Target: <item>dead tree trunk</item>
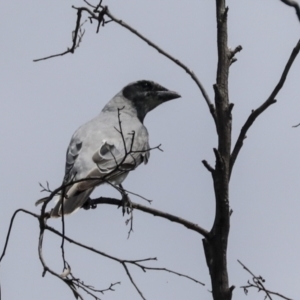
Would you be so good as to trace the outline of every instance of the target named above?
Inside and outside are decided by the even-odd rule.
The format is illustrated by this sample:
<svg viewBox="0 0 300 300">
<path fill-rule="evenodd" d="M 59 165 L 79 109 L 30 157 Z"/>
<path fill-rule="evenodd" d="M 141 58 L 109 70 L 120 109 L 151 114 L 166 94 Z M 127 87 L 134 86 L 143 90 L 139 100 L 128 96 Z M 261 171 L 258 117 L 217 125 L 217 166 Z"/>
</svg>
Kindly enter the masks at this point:
<svg viewBox="0 0 300 300">
<path fill-rule="evenodd" d="M 215 118 L 218 137 L 218 148 L 214 149 L 216 160 L 215 168 L 211 170 L 214 186 L 216 206 L 216 210 L 214 223 L 208 238 L 203 239 L 203 244 L 207 263 L 210 273 L 212 287 L 212 291 L 214 300 L 230 300 L 232 297 L 232 291 L 234 287 L 229 288 L 229 282 L 227 268 L 227 249 L 230 224 L 229 193 L 230 160 L 231 140 L 231 114 L 232 106 L 229 102 L 228 91 L 228 79 L 229 69 L 233 55 L 227 46 L 227 17 L 228 9 L 224 0 L 216 0 L 217 34 L 218 58 L 218 62 L 216 82 L 214 86 L 215 96 Z"/>
</svg>

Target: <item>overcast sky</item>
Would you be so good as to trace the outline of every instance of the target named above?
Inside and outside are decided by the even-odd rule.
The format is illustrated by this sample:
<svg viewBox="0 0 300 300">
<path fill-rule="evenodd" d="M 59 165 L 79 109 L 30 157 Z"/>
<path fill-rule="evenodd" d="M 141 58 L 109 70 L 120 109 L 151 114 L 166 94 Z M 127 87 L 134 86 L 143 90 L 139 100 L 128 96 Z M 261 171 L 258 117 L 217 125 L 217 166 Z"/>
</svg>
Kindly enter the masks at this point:
<svg viewBox="0 0 300 300">
<path fill-rule="evenodd" d="M 48 181 L 53 189 L 59 186 L 64 174 L 65 152 L 72 134 L 82 124 L 97 115 L 108 101 L 128 83 L 141 79 L 153 80 L 181 94 L 182 98 L 166 103 L 146 116 L 145 124 L 149 130 L 151 147 L 161 143 L 165 152 L 153 151 L 148 165 L 140 167 L 129 175 L 124 184 L 125 188 L 153 200 L 152 207 L 187 219 L 209 230 L 214 220 L 214 197 L 211 177 L 200 161 L 204 159 L 214 165 L 213 147 L 217 146 L 215 127 L 204 100 L 196 85 L 184 71 L 118 24 L 109 23 L 96 35 L 96 24 L 85 23 L 86 32 L 82 43 L 75 54 L 34 63 L 33 59 L 61 52 L 71 45 L 71 33 L 75 26 L 76 14 L 71 5 L 84 5 L 81 1 L 4 0 L 0 2 L 0 35 L 1 39 L 0 78 L 1 83 L 0 154 L 2 206 L 0 213 L 0 245 L 3 246 L 11 216 L 20 207 L 39 213 L 33 203 L 42 196 L 38 183 Z M 236 286 L 233 299 L 263 300 L 265 296 L 252 289 L 246 297 L 240 286 L 246 284 L 250 277 L 236 261 L 240 258 L 255 274 L 264 276 L 268 288 L 295 299 L 299 298 L 300 201 L 299 168 L 300 130 L 291 127 L 300 122 L 299 95 L 300 57 L 293 65 L 284 87 L 277 97 L 278 102 L 261 115 L 250 130 L 234 169 L 230 186 L 230 205 L 233 210 L 228 251 L 229 284 Z M 177 224 L 138 211 L 134 211 L 134 232 L 128 240 L 126 219 L 115 206 L 101 205 L 96 210 L 82 211 L 66 218 L 66 234 L 80 242 L 120 258 L 133 259 L 158 257 L 152 266 L 164 267 L 192 276 L 205 283 L 203 287 L 183 278 L 161 272 L 147 272 L 131 267 L 132 276 L 148 300 L 211 299 L 209 277 L 202 246 L 202 237 Z M 243 51 L 237 55 L 238 60 L 230 69 L 230 101 L 235 104 L 233 111 L 233 143 L 251 111 L 264 102 L 275 86 L 292 50 L 299 38 L 300 25 L 293 9 L 276 0 L 250 0 L 246 1 L 229 1 L 229 47 L 243 46 Z M 215 8 L 214 1 L 135 0 L 117 1 L 105 0 L 114 15 L 130 24 L 185 64 L 194 71 L 212 99 L 217 63 Z M 74 299 L 67 286 L 49 274 L 42 278 L 42 269 L 37 250 L 39 227 L 36 219 L 21 213 L 16 219 L 7 252 L 0 269 L 2 300 L 29 299 L 39 300 Z M 66 243 L 66 257 L 75 276 L 100 289 L 106 288 L 113 282 L 122 281 L 113 291 L 99 297 L 108 300 L 141 299 L 129 281 L 121 265 Z M 62 267 L 59 238 L 48 232 L 45 236 L 44 255 L 48 265 L 60 274 Z M 93 196 L 120 197 L 110 186 L 97 188 Z M 50 220 L 49 225 L 60 229 L 60 220 Z M 132 201 L 147 205 L 143 200 L 131 196 Z"/>
</svg>

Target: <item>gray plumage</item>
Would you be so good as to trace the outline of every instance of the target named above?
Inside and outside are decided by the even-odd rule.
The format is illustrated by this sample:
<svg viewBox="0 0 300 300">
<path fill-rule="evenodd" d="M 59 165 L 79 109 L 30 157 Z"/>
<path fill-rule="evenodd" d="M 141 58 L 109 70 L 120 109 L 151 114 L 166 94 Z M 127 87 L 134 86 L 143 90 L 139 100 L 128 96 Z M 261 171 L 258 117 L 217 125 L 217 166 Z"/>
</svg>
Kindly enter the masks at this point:
<svg viewBox="0 0 300 300">
<path fill-rule="evenodd" d="M 142 124 L 147 113 L 162 103 L 180 97 L 180 95 L 175 92 L 170 91 L 156 83 L 150 81 L 142 80 L 130 84 L 125 87 L 114 97 L 107 103 L 99 115 L 80 127 L 73 135 L 67 150 L 65 172 L 63 184 L 87 178 L 97 178 L 75 183 L 65 188 L 65 193 L 63 209 L 63 214 L 69 214 L 76 211 L 83 206 L 96 186 L 103 183 L 108 182 L 114 185 L 120 185 L 131 170 L 133 170 L 143 162 L 147 163 L 150 155 L 147 128 Z M 58 217 L 62 215 L 62 195 L 58 195 L 54 198 L 57 202 L 51 213 L 51 217 Z M 37 205 L 45 201 L 47 197 L 36 202 Z M 120 132 L 120 124 L 120 120 L 122 132 Z"/>
</svg>

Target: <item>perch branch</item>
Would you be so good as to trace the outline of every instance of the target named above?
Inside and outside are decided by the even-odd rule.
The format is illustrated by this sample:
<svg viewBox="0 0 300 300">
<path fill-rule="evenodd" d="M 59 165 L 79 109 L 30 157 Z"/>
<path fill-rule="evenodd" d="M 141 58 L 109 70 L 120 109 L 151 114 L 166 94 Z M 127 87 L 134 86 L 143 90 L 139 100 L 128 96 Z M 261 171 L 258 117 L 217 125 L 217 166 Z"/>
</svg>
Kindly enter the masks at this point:
<svg viewBox="0 0 300 300">
<path fill-rule="evenodd" d="M 163 212 L 162 211 L 135 203 L 131 202 L 132 208 L 135 209 L 157 216 L 182 225 L 186 227 L 187 228 L 199 233 L 205 237 L 209 237 L 209 232 L 196 224 L 171 214 Z M 108 204 L 118 206 L 120 206 L 121 202 L 122 201 L 114 198 L 100 197 L 99 198 L 93 199 L 90 200 L 92 205 L 103 204 Z"/>
</svg>

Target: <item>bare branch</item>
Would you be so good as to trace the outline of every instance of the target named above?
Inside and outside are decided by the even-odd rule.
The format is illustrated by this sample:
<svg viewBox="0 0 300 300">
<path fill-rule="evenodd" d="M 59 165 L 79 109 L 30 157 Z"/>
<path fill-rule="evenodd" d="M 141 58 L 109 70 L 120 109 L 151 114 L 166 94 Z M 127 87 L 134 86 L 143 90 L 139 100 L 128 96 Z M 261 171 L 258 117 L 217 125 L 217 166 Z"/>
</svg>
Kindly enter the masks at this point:
<svg viewBox="0 0 300 300">
<path fill-rule="evenodd" d="M 23 212 L 27 214 L 29 214 L 35 217 L 35 218 L 39 218 L 39 215 L 33 213 L 29 211 L 23 209 L 19 209 L 15 211 L 11 218 L 11 219 L 8 231 L 6 238 L 5 244 L 0 258 L 0 263 L 5 255 L 9 240 L 13 224 L 14 221 L 16 216 L 19 212 Z"/>
<path fill-rule="evenodd" d="M 87 5 L 95 9 L 93 10 L 96 11 L 97 11 L 101 5 L 102 1 L 103 0 L 101 0 L 97 6 L 95 6 L 90 3 L 86 0 L 83 0 Z"/>
<path fill-rule="evenodd" d="M 51 192 L 50 188 L 49 183 L 50 182 L 46 181 L 46 188 L 43 184 L 39 183 L 39 184 L 42 189 L 40 192 Z"/>
<path fill-rule="evenodd" d="M 238 45 L 240 46 L 238 46 L 234 49 L 229 49 L 229 56 L 230 62 L 230 66 L 235 62 L 237 61 L 237 57 L 236 59 L 235 54 L 241 51 L 242 50 L 242 46 Z"/>
<path fill-rule="evenodd" d="M 292 65 L 300 50 L 300 39 L 296 45 L 291 54 L 278 83 L 268 98 L 261 106 L 254 110 L 252 112 L 245 123 L 242 128 L 231 155 L 230 164 L 230 176 L 235 162 L 238 155 L 243 145 L 243 142 L 246 137 L 246 134 L 248 130 L 252 125 L 258 116 L 265 111 L 268 107 L 276 102 L 275 98 L 276 96 L 283 86 L 287 77 L 289 71 Z"/>
<path fill-rule="evenodd" d="M 231 60 L 235 55 L 235 54 L 241 51 L 242 50 L 242 46 L 240 45 L 235 48 L 236 49 L 230 50 L 229 57 Z"/>
<path fill-rule="evenodd" d="M 298 2 L 291 0 L 280 0 L 280 1 L 289 6 L 290 6 L 294 7 L 299 21 L 300 23 L 300 7 L 298 3 Z"/>
<path fill-rule="evenodd" d="M 142 269 L 143 271 L 148 270 L 157 270 L 164 271 L 180 276 L 184 277 L 195 282 L 199 284 L 204 285 L 203 283 L 191 277 L 171 270 L 164 268 L 156 268 L 145 266 L 140 264 L 140 262 L 150 261 L 157 260 L 156 258 L 149 258 L 137 260 L 123 260 L 105 253 L 103 252 L 78 242 L 66 236 L 65 235 L 65 240 L 78 246 L 103 256 L 120 263 L 124 266 L 126 264 L 130 264 L 138 267 Z M 50 231 L 54 233 L 59 236 L 63 235 L 58 231 L 51 227 L 47 225 L 46 225 L 45 229 Z M 132 281 L 133 285 L 135 284 Z"/>
<path fill-rule="evenodd" d="M 150 204 L 154 201 L 152 200 L 147 198 L 141 195 L 130 191 L 122 187 L 122 189 L 114 184 L 106 180 L 105 182 L 114 188 L 119 192 L 120 192 L 122 196 L 122 192 L 124 192 L 135 196 L 141 199 L 146 201 Z M 93 208 L 94 203 L 91 202 L 93 201 L 89 201 L 86 206 L 84 203 L 85 209 L 89 209 L 89 206 L 92 206 Z"/>
<path fill-rule="evenodd" d="M 143 300 L 147 300 L 146 299 L 143 295 L 139 288 L 138 288 L 131 275 L 128 269 L 128 268 L 125 263 L 122 263 L 123 266 L 127 275 L 129 278 L 132 284 L 135 288 Z"/>
<path fill-rule="evenodd" d="M 135 209 L 151 214 L 155 216 L 161 217 L 173 222 L 180 224 L 194 231 L 199 233 L 205 237 L 208 237 L 209 234 L 208 231 L 202 228 L 196 224 L 176 216 L 171 214 L 167 213 L 148 207 L 135 203 L 131 202 L 132 208 Z M 104 197 L 99 197 L 101 198 L 92 199 L 90 200 L 92 204 L 96 205 L 97 204 L 108 204 L 118 206 L 120 206 L 121 201 L 117 199 Z"/>
<path fill-rule="evenodd" d="M 61 220 L 62 230 L 62 237 L 61 248 L 62 258 L 64 266 L 63 271 L 64 269 L 64 271 L 69 269 L 69 265 L 66 260 L 65 256 L 64 245 L 65 228 L 65 224 L 64 207 L 64 201 L 62 200 L 61 210 L 62 212 Z M 65 199 L 66 193 L 66 191 L 64 187 L 62 190 L 62 199 Z"/>
<path fill-rule="evenodd" d="M 74 295 L 77 300 L 78 298 L 83 300 L 83 298 L 73 285 L 71 281 L 70 281 L 66 278 L 60 275 L 47 266 L 47 265 L 43 257 L 43 251 L 42 253 L 43 245 L 43 241 L 44 233 L 46 226 L 46 220 L 41 216 L 38 217 L 38 218 L 40 225 L 40 230 L 38 246 L 38 250 L 39 258 L 44 269 L 43 272 L 42 276 L 44 277 L 48 271 L 51 275 L 52 275 L 63 281 L 70 288 Z M 62 238 L 64 237 L 62 234 Z"/>
<path fill-rule="evenodd" d="M 56 57 L 61 56 L 63 56 L 69 53 L 71 53 L 73 54 L 76 48 L 78 48 L 82 40 L 83 36 L 85 32 L 82 28 L 83 25 L 86 21 L 81 24 L 80 21 L 81 23 L 82 11 L 85 9 L 78 9 L 77 12 L 77 19 L 75 28 L 72 34 L 72 47 L 61 53 L 53 55 L 38 59 L 32 60 L 35 62 L 42 61 L 40 60 L 45 60 Z"/>
<path fill-rule="evenodd" d="M 131 205 L 131 202 L 130 204 L 130 208 L 127 209 L 127 213 L 131 215 L 130 216 L 126 221 L 125 223 L 126 225 L 130 224 L 130 228 L 129 229 L 127 238 L 129 239 L 131 232 L 133 232 L 133 209 Z M 124 213 L 123 214 L 124 216 Z"/>
<path fill-rule="evenodd" d="M 95 300 L 102 300 L 95 295 L 95 293 L 99 293 L 103 294 L 108 291 L 115 291 L 114 286 L 120 284 L 121 284 L 121 282 L 111 283 L 109 287 L 105 289 L 99 290 L 100 289 L 95 289 L 93 286 L 85 284 L 84 282 L 79 279 L 74 277 L 72 273 L 70 273 L 71 281 L 73 285 L 85 291 L 88 295 L 92 296 Z"/>
<path fill-rule="evenodd" d="M 48 214 L 44 215 L 38 215 L 26 210 L 22 209 L 18 209 L 13 215 L 11 220 L 7 237 L 3 252 L 0 261 L 1 261 L 5 254 L 7 247 L 10 234 L 14 219 L 18 212 L 23 212 L 32 216 L 38 219 L 40 226 L 40 230 L 38 246 L 38 251 L 40 260 L 44 269 L 43 272 L 43 277 L 48 272 L 63 281 L 72 291 L 76 299 L 84 299 L 79 293 L 76 288 L 80 288 L 87 293 L 92 296 L 96 299 L 100 299 L 92 292 L 98 292 L 102 293 L 109 290 L 113 291 L 112 287 L 118 283 L 111 284 L 109 288 L 102 290 L 96 290 L 91 286 L 86 284 L 79 279 L 75 278 L 71 272 L 71 268 L 67 262 L 65 267 L 69 270 L 63 274 L 59 274 L 54 271 L 48 267 L 43 257 L 42 251 L 44 231 L 47 230 L 57 235 L 65 240 L 78 246 L 98 254 L 122 264 L 131 282 L 134 286 L 142 298 L 145 299 L 143 295 L 135 283 L 128 269 L 127 264 L 133 265 L 139 268 L 144 271 L 148 270 L 152 271 L 153 270 L 169 272 L 178 276 L 184 277 L 195 282 L 199 284 L 204 285 L 203 283 L 187 275 L 164 268 L 149 267 L 141 264 L 143 262 L 157 260 L 156 258 L 150 258 L 135 260 L 126 260 L 115 257 L 80 243 L 72 239 L 61 233 L 55 229 L 47 225 L 46 222 L 49 216 Z M 118 204 L 121 202 L 117 199 Z"/>
<path fill-rule="evenodd" d="M 249 288 L 255 288 L 259 291 L 257 292 L 263 291 L 266 295 L 265 294 L 265 299 L 269 299 L 272 300 L 271 295 L 275 295 L 283 299 L 288 300 L 293 300 L 276 292 L 271 291 L 265 288 L 264 284 L 266 280 L 261 276 L 257 276 L 252 272 L 239 260 L 238 259 L 239 264 L 249 273 L 252 275 L 252 281 L 251 283 L 248 279 L 248 285 L 242 286 L 240 287 L 244 289 L 245 294 L 247 294 Z"/>
<path fill-rule="evenodd" d="M 180 276 L 178 277 L 183 277 L 195 282 L 196 283 L 201 284 L 199 285 L 205 286 L 205 284 L 189 276 L 176 272 L 173 271 L 166 268 L 159 268 L 149 267 L 145 268 L 144 266 L 140 266 L 144 271 L 148 270 L 152 270 L 163 271 L 171 273 Z"/>
<path fill-rule="evenodd" d="M 209 172 L 213 173 L 215 170 L 214 168 L 210 166 L 210 165 L 206 160 L 202 160 L 202 162 L 205 167 Z"/>
</svg>

